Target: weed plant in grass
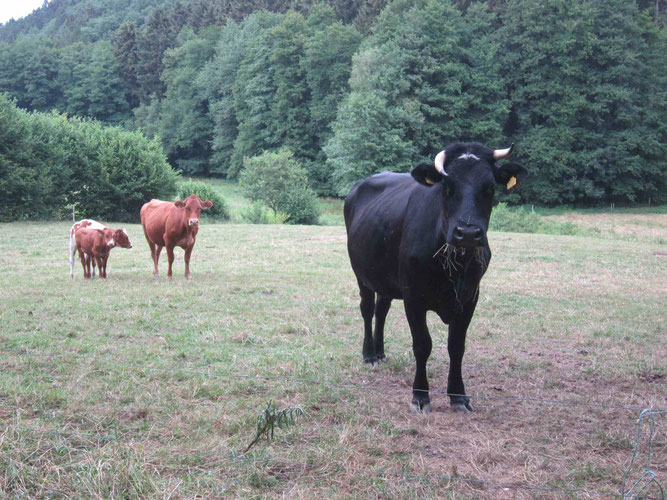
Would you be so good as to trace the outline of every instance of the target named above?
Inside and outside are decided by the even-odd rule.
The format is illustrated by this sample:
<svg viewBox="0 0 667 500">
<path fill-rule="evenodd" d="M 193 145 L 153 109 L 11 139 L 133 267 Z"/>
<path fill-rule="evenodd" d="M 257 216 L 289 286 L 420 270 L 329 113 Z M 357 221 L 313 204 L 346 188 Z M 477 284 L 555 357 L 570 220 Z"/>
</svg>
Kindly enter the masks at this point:
<svg viewBox="0 0 667 500">
<path fill-rule="evenodd" d="M 150 255 L 139 225 L 127 226 L 135 248 L 111 253 L 109 280 L 84 280 L 79 269 L 73 281 L 69 279 L 67 250 L 69 223 L 0 224 L 0 497 L 15 497 L 316 497 L 534 498 L 535 492 L 513 486 L 571 488 L 616 495 L 631 455 L 638 412 L 615 406 L 667 408 L 665 311 L 667 307 L 667 246 L 655 243 L 541 234 L 489 233 L 494 256 L 482 284 L 478 309 L 470 328 L 463 369 L 477 412 L 468 416 L 451 413 L 445 394 L 447 367 L 447 327 L 429 315 L 434 347 L 428 366 L 434 413 L 417 416 L 408 412 L 414 366 L 409 330 L 398 300 L 387 317 L 386 337 L 387 363 L 373 370 L 361 362 L 362 325 L 354 276 L 348 265 L 344 227 L 213 224 L 202 225 L 192 259 L 193 282 L 181 277 L 182 255 L 177 248 L 175 279 L 153 279 Z M 246 455 L 238 457 L 256 434 L 256 419 L 269 400 L 278 408 L 301 407 L 308 413 L 293 426 L 276 430 L 274 441 L 258 441 Z M 653 444 L 653 470 L 667 470 L 664 418 Z M 614 405 L 607 407 L 539 402 L 535 400 L 558 400 Z M 488 483 L 509 484 L 506 490 Z"/>
</svg>

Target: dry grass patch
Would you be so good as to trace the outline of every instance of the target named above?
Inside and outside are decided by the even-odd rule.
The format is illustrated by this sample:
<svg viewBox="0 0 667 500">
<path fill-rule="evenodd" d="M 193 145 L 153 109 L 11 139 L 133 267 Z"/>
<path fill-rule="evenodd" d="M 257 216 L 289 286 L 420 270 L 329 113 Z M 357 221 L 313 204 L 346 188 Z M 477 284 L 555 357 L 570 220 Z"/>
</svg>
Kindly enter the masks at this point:
<svg viewBox="0 0 667 500">
<path fill-rule="evenodd" d="M 638 408 L 667 408 L 667 339 L 665 328 L 667 261 L 653 252 L 667 253 L 667 247 L 656 243 L 545 235 L 489 234 L 494 254 L 470 330 L 463 370 L 467 388 L 478 411 L 470 416 L 451 413 L 445 394 L 447 370 L 446 325 L 428 316 L 435 347 L 428 365 L 434 412 L 431 416 L 408 413 L 414 364 L 402 303 L 395 302 L 387 320 L 386 345 L 388 362 L 373 370 L 361 362 L 362 329 L 356 284 L 348 264 L 343 227 L 202 225 L 192 259 L 193 282 L 183 279 L 182 254 L 177 252 L 174 280 L 152 278 L 150 258 L 138 225 L 128 227 L 135 249 L 111 252 L 109 280 L 70 280 L 66 261 L 68 224 L 0 224 L 0 263 L 13 270 L 0 276 L 0 421 L 0 497 L 143 497 L 147 498 L 258 497 L 517 498 L 588 497 L 584 491 L 616 494 L 632 453 Z M 301 406 L 309 413 L 293 427 L 277 431 L 275 441 L 260 440 L 245 456 L 240 454 L 255 436 L 257 416 L 271 399 L 277 407 Z M 661 418 L 653 444 L 653 467 L 662 479 L 667 469 L 666 418 Z"/>
</svg>

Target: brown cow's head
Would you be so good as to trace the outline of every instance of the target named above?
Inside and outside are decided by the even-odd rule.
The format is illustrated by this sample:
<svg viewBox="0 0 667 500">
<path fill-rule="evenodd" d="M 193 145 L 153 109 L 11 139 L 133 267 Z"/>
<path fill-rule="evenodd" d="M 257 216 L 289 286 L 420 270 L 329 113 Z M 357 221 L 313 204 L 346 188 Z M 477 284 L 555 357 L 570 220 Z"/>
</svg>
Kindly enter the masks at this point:
<svg viewBox="0 0 667 500">
<path fill-rule="evenodd" d="M 200 214 L 202 209 L 210 209 L 214 204 L 210 201 L 203 201 L 198 197 L 196 195 L 192 194 L 184 200 L 175 202 L 176 207 L 185 209 L 185 213 L 189 228 L 190 227 L 197 227 L 199 223 Z"/>
<path fill-rule="evenodd" d="M 126 231 L 122 228 L 114 231 L 114 240 L 116 245 L 122 248 L 126 248 L 128 249 L 132 248 L 132 244 Z"/>
<path fill-rule="evenodd" d="M 103 239 L 106 245 L 110 248 L 114 248 L 117 244 L 115 237 L 115 230 L 108 228 L 98 229 L 98 233 Z"/>
<path fill-rule="evenodd" d="M 487 245 L 486 237 L 496 185 L 507 186 L 508 190 L 517 187 L 528 175 L 528 171 L 519 163 L 507 163 L 500 165 L 495 162 L 509 157 L 513 150 L 513 146 L 507 149 L 493 150 L 477 143 L 468 144 L 457 143 L 449 146 L 437 154 L 433 163 L 423 163 L 416 166 L 412 172 L 413 178 L 422 184 L 431 187 L 438 187 L 442 193 L 442 214 L 444 219 L 446 242 L 459 247 L 475 247 Z"/>
</svg>

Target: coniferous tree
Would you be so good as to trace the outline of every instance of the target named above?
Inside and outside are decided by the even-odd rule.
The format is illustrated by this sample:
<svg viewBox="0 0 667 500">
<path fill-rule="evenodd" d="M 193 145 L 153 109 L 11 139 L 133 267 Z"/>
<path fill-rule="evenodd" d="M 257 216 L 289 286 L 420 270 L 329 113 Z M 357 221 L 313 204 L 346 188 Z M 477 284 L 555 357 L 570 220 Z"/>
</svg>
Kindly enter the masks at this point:
<svg viewBox="0 0 667 500">
<path fill-rule="evenodd" d="M 424 0 L 414 2 L 400 0 L 390 3 L 380 16 L 374 35 L 366 41 L 354 59 L 351 80 L 351 93 L 342 106 L 334 126 L 335 134 L 325 149 L 333 169 L 334 183 L 339 194 L 346 194 L 353 183 L 367 175 L 386 169 L 406 171 L 420 159 L 433 157 L 444 145 L 457 140 L 498 141 L 501 136 L 501 125 L 507 109 L 502 87 L 498 81 L 498 65 L 493 60 L 498 47 L 488 35 L 493 18 L 482 8 L 477 9 L 471 19 L 464 19 L 459 11 L 448 1 Z"/>
<path fill-rule="evenodd" d="M 138 79 L 138 66 L 139 62 L 138 41 L 137 27 L 134 23 L 128 22 L 121 26 L 115 38 L 114 53 L 119 65 L 119 74 L 123 80 L 126 91 L 127 99 L 130 108 L 134 108 L 138 106 L 141 93 L 141 88 Z"/>
<path fill-rule="evenodd" d="M 165 53 L 162 78 L 167 92 L 161 102 L 158 124 L 158 134 L 161 138 L 170 162 L 188 175 L 210 175 L 209 162 L 211 154 L 211 142 L 213 126 L 204 92 L 193 83 L 201 69 L 213 56 L 219 32 L 218 28 L 212 27 L 202 31 L 201 36 L 196 36 L 192 30 L 185 30 L 179 37 L 179 46 L 173 49 L 168 49 Z"/>
<path fill-rule="evenodd" d="M 323 148 L 332 135 L 331 126 L 335 119 L 338 105 L 349 92 L 349 80 L 352 63 L 352 57 L 358 48 L 361 41 L 361 35 L 352 25 L 344 25 L 336 19 L 332 7 L 321 5 L 310 10 L 307 20 L 311 33 L 305 43 L 305 49 L 301 61 L 310 93 L 309 110 L 309 127 L 315 136 L 309 153 L 315 159 L 307 166 L 313 187 L 319 194 L 334 194 Z"/>
<path fill-rule="evenodd" d="M 176 34 L 175 28 L 166 10 L 158 7 L 152 11 L 140 36 L 138 45 L 139 53 L 139 63 L 137 69 L 137 79 L 141 88 L 141 102 L 146 102 L 154 96 L 161 98 L 164 94 L 165 88 L 160 79 L 163 69 L 162 61 L 165 51 L 173 46 Z"/>
<path fill-rule="evenodd" d="M 500 35 L 503 39 L 503 65 L 506 71 L 511 99 L 511 120 L 506 130 L 519 145 L 526 162 L 532 166 L 533 177 L 521 195 L 547 203 L 593 203 L 603 201 L 632 201 L 642 196 L 646 165 L 644 145 L 653 141 L 653 132 L 641 126 L 641 88 L 648 73 L 641 59 L 645 49 L 636 5 L 621 1 L 598 1 L 555 0 L 546 4 L 520 0 L 510 0 Z"/>
</svg>

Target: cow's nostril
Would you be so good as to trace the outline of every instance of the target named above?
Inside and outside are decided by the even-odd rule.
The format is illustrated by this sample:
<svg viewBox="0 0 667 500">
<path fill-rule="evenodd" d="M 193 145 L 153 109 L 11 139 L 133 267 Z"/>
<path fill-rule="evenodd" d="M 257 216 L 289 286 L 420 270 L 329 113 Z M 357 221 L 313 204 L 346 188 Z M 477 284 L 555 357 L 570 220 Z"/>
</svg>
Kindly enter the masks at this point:
<svg viewBox="0 0 667 500">
<path fill-rule="evenodd" d="M 457 239 L 461 239 L 464 237 L 464 233 L 462 228 L 460 227 L 456 227 L 454 233 L 454 237 Z"/>
<path fill-rule="evenodd" d="M 482 231 L 481 229 L 477 229 L 474 233 L 474 239 L 478 241 L 482 239 Z"/>
</svg>

